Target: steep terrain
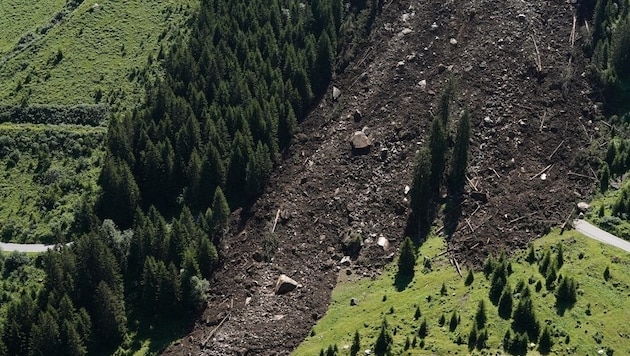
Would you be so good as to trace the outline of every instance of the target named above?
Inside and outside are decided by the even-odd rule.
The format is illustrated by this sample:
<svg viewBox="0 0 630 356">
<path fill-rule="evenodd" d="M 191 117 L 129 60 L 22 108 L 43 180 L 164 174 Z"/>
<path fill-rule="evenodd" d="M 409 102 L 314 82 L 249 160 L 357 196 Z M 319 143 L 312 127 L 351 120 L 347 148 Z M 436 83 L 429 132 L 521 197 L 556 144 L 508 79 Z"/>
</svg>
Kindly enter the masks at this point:
<svg viewBox="0 0 630 356">
<path fill-rule="evenodd" d="M 404 236 L 409 210 L 404 188 L 411 183 L 411 169 L 416 150 L 427 142 L 428 130 L 440 91 L 449 77 L 457 78 L 457 102 L 451 116 L 451 127 L 464 105 L 472 110 L 472 133 L 467 192 L 478 190 L 486 195 L 466 195 L 458 227 L 447 243 L 459 263 L 477 266 L 488 253 L 514 250 L 566 220 L 576 201 L 589 198 L 594 183 L 586 149 L 607 128 L 596 121 L 600 109 L 593 104 L 591 91 L 584 74 L 587 63 L 581 54 L 579 29 L 573 32 L 574 6 L 565 2 L 477 1 L 452 2 L 406 0 L 386 3 L 364 52 L 332 83 L 343 91 L 337 102 L 327 95 L 300 126 L 300 130 L 281 164 L 275 170 L 265 193 L 249 210 L 236 212 L 230 230 L 221 243 L 223 267 L 214 276 L 208 307 L 190 335 L 170 347 L 165 354 L 229 355 L 234 354 L 287 354 L 304 339 L 314 322 L 325 313 L 343 255 L 341 241 L 350 234 L 359 234 L 365 243 L 358 258 L 351 262 L 350 272 L 371 276 L 389 259 Z M 367 155 L 352 155 L 348 139 L 354 131 L 364 129 L 374 145 Z M 275 231 L 278 247 L 270 263 L 261 262 L 262 240 L 279 219 Z M 288 294 L 276 297 L 273 288 L 279 274 L 287 274 L 303 286 Z M 386 252 L 376 243 L 381 236 L 390 240 Z"/>
</svg>

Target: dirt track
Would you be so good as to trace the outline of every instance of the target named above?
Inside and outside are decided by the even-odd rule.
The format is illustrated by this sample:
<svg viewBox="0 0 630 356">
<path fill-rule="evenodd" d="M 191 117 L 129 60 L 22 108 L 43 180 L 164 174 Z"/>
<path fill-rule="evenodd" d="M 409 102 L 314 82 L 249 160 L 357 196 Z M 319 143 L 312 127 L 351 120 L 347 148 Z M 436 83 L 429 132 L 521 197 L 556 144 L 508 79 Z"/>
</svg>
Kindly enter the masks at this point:
<svg viewBox="0 0 630 356">
<path fill-rule="evenodd" d="M 458 112 L 465 106 L 470 107 L 473 119 L 467 191 L 477 190 L 487 195 L 487 202 L 477 201 L 466 195 L 458 228 L 448 242 L 460 264 L 479 265 L 488 253 L 521 248 L 552 226 L 561 224 L 577 200 L 588 199 L 594 182 L 590 168 L 575 158 L 606 128 L 595 121 L 599 112 L 591 100 L 591 90 L 583 76 L 586 63 L 581 53 L 579 31 L 573 50 L 570 43 L 574 9 L 564 1 L 428 1 L 407 0 L 388 2 L 370 38 L 371 44 L 346 71 L 332 82 L 343 91 L 338 103 L 326 96 L 302 125 L 285 160 L 277 167 L 264 195 L 248 212 L 236 212 L 234 224 L 221 244 L 223 267 L 215 276 L 208 308 L 191 334 L 167 350 L 165 354 L 244 355 L 282 355 L 290 353 L 325 312 L 343 255 L 340 242 L 347 233 L 359 233 L 365 243 L 358 260 L 352 260 L 351 273 L 373 276 L 392 256 L 403 237 L 409 213 L 404 186 L 410 184 L 414 153 L 428 138 L 428 130 L 440 91 L 450 75 L 458 80 L 458 93 L 451 120 L 454 126 Z M 262 235 L 270 228 L 279 208 L 282 212 L 276 231 L 280 245 L 271 263 L 258 262 L 254 255 L 260 251 Z M 369 155 L 352 156 L 347 138 L 355 131 L 363 129 L 374 142 Z M 289 275 L 304 286 L 284 296 L 273 295 L 273 283 L 281 273 Z M 387 252 L 375 243 L 383 235 L 391 244 Z M 360 122 L 348 115 L 358 109 L 362 113 Z M 546 168 L 544 181 L 538 174 Z"/>
</svg>

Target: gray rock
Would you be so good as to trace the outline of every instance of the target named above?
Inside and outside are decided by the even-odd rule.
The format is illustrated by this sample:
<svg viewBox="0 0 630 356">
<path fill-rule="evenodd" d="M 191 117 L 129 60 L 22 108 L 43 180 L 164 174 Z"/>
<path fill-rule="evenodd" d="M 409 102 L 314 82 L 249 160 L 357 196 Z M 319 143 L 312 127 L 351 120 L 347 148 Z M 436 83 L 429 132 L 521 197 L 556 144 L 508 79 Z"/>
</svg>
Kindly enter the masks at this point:
<svg viewBox="0 0 630 356">
<path fill-rule="evenodd" d="M 372 143 L 368 136 L 362 131 L 357 131 L 350 137 L 350 142 L 352 146 L 352 148 L 357 149 L 364 149 L 370 147 Z"/>
<path fill-rule="evenodd" d="M 341 94 L 341 90 L 335 86 L 333 86 L 332 91 L 332 98 L 335 102 L 339 98 Z"/>
<path fill-rule="evenodd" d="M 349 266 L 351 264 L 351 260 L 350 256 L 345 256 L 341 259 L 340 264 L 341 265 Z"/>
<path fill-rule="evenodd" d="M 351 298 L 350 303 L 351 306 L 356 306 L 358 303 L 357 299 L 355 298 Z"/>
<path fill-rule="evenodd" d="M 578 203 L 577 204 L 577 209 L 581 212 L 583 213 L 589 210 L 590 206 L 588 203 L 584 202 L 580 202 Z"/>
<path fill-rule="evenodd" d="M 275 293 L 281 295 L 279 294 L 284 294 L 289 292 L 293 290 L 299 286 L 299 284 L 294 280 L 287 276 L 283 274 L 281 275 L 280 275 L 276 282 L 275 289 Z"/>
<path fill-rule="evenodd" d="M 389 243 L 388 239 L 383 236 L 379 236 L 378 240 L 377 241 L 377 245 L 381 246 L 384 250 L 387 250 L 389 247 Z"/>
<path fill-rule="evenodd" d="M 355 110 L 352 115 L 353 118 L 355 122 L 360 122 L 363 117 L 362 113 L 359 109 L 355 109 Z"/>
</svg>

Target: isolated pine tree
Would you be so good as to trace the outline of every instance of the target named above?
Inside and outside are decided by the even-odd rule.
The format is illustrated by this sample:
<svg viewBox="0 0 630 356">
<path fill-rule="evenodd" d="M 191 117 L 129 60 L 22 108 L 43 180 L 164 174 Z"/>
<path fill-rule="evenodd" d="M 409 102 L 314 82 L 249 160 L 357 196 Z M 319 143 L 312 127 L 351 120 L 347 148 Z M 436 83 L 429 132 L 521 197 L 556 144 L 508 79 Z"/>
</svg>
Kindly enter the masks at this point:
<svg viewBox="0 0 630 356">
<path fill-rule="evenodd" d="M 355 333 L 350 351 L 351 351 L 351 355 L 357 355 L 360 350 L 360 335 L 357 329 L 355 332 Z"/>
<path fill-rule="evenodd" d="M 414 320 L 418 320 L 421 316 L 422 314 L 420 309 L 419 306 L 416 306 L 416 309 L 414 315 Z"/>
<path fill-rule="evenodd" d="M 469 286 L 473 283 L 474 279 L 474 275 L 472 269 L 469 269 L 468 272 L 467 276 L 465 280 L 465 286 Z"/>
<path fill-rule="evenodd" d="M 546 354 L 550 352 L 552 345 L 551 333 L 548 326 L 546 325 L 545 325 L 539 339 L 539 345 L 538 349 L 542 354 Z"/>
<path fill-rule="evenodd" d="M 428 326 L 426 318 L 424 318 L 418 330 L 418 336 L 421 338 L 425 338 L 428 334 Z"/>
<path fill-rule="evenodd" d="M 388 329 L 389 327 L 387 321 L 383 319 L 379 334 L 374 345 L 374 351 L 376 355 L 385 355 L 390 353 L 392 346 L 393 342 L 393 338 L 391 334 Z"/>
<path fill-rule="evenodd" d="M 480 330 L 484 328 L 487 320 L 486 309 L 484 300 L 483 299 L 479 301 L 477 309 L 475 316 L 475 320 L 477 329 Z"/>
<path fill-rule="evenodd" d="M 398 274 L 404 276 L 414 276 L 414 269 L 416 260 L 416 256 L 413 241 L 408 237 L 406 237 L 401 245 L 400 252 L 400 257 L 398 261 Z"/>
<path fill-rule="evenodd" d="M 459 323 L 459 320 L 456 311 L 454 310 L 451 315 L 449 325 L 449 330 L 452 332 L 456 329 Z"/>
</svg>

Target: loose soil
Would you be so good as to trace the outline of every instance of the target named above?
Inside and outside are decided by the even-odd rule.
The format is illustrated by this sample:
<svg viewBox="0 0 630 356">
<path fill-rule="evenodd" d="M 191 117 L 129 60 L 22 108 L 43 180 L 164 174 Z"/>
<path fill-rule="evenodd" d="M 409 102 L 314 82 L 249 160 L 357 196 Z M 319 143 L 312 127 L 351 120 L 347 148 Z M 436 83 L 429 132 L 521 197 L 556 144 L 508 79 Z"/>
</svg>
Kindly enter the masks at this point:
<svg viewBox="0 0 630 356">
<path fill-rule="evenodd" d="M 600 110 L 585 75 L 587 63 L 581 49 L 580 18 L 573 47 L 571 41 L 575 7 L 564 1 L 437 1 L 399 0 L 386 3 L 362 54 L 331 83 L 343 91 L 337 102 L 328 94 L 301 124 L 293 144 L 275 170 L 264 195 L 247 211 L 235 211 L 233 224 L 221 243 L 222 265 L 212 280 L 208 306 L 191 333 L 164 352 L 171 355 L 287 355 L 307 336 L 313 324 L 324 314 L 339 274 L 372 277 L 393 257 L 404 236 L 410 210 L 405 188 L 409 184 L 416 151 L 427 144 L 429 130 L 441 91 L 450 76 L 457 80 L 457 98 L 453 105 L 449 128 L 452 138 L 460 111 L 467 106 L 472 113 L 468 182 L 455 233 L 447 239 L 451 255 L 460 265 L 479 266 L 488 254 L 515 251 L 566 220 L 578 200 L 589 199 L 596 179 L 586 159 L 591 143 L 608 130 L 599 120 Z M 359 234 L 364 243 L 359 255 L 342 267 L 342 240 L 351 234 Z M 270 263 L 261 260 L 261 241 L 273 225 L 280 210 L 275 233 L 279 246 Z M 353 154 L 348 138 L 362 128 L 373 143 L 368 154 Z M 302 284 L 295 290 L 281 297 L 274 294 L 274 282 L 283 273 Z M 390 241 L 387 251 L 377 244 L 380 236 Z M 362 113 L 359 121 L 352 115 L 357 109 Z M 471 192 L 485 193 L 487 201 Z"/>
</svg>

